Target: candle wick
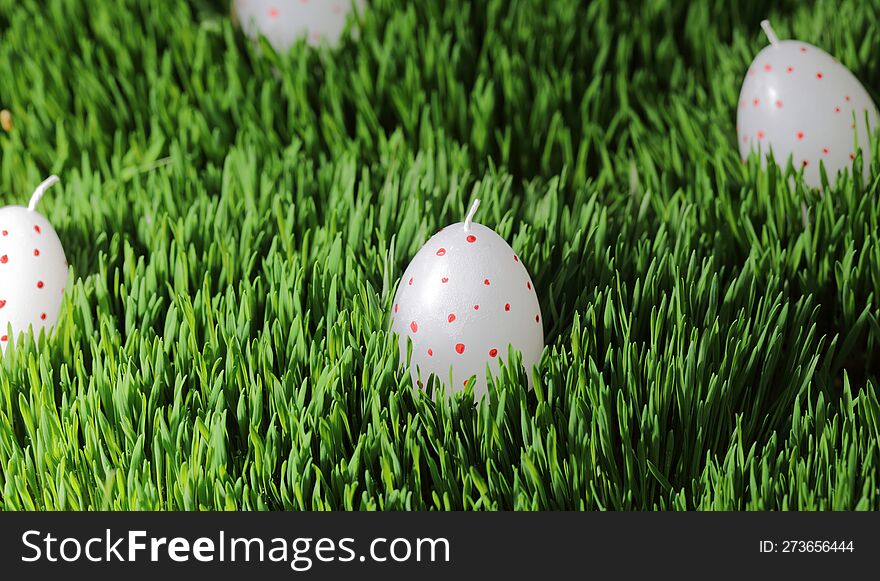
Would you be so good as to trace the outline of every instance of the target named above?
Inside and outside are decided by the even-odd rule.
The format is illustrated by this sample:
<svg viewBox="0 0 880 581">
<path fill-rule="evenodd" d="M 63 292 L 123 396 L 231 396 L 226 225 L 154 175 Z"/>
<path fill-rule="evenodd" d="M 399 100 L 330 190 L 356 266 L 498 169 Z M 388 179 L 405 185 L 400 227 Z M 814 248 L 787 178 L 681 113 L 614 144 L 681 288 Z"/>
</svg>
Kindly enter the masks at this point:
<svg viewBox="0 0 880 581">
<path fill-rule="evenodd" d="M 30 200 L 28 208 L 29 211 L 35 211 L 36 207 L 49 187 L 59 182 L 59 176 L 52 175 L 37 186 Z"/>
<path fill-rule="evenodd" d="M 779 45 L 779 40 L 770 24 L 769 20 L 761 20 L 761 26 L 765 33 L 771 45 L 775 47 Z"/>
<path fill-rule="evenodd" d="M 480 199 L 475 199 L 465 219 L 464 224 L 464 230 L 469 231 L 475 214 L 480 204 Z"/>
</svg>

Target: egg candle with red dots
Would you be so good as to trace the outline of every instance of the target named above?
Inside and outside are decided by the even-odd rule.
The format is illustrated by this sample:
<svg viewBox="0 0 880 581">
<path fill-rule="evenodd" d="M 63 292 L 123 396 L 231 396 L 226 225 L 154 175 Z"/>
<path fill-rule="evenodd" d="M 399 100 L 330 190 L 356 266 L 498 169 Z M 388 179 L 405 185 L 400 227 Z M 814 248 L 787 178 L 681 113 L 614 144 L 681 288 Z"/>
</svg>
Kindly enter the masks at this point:
<svg viewBox="0 0 880 581">
<path fill-rule="evenodd" d="M 233 0 L 232 7 L 234 18 L 240 23 L 245 34 L 252 39 L 264 36 L 277 52 L 285 52 L 302 37 L 312 46 L 325 42 L 332 46 L 336 44 L 342 35 L 348 15 L 356 8 L 361 9 L 366 3 L 362 0 Z"/>
<path fill-rule="evenodd" d="M 39 185 L 32 196 L 28 207 L 10 206 L 0 208 L 0 350 L 4 350 L 17 334 L 32 328 L 35 334 L 39 334 L 40 330 L 54 326 L 58 318 L 68 274 L 68 268 L 63 247 L 56 232 L 46 218 L 36 211 L 36 207 L 48 187 L 58 182 L 57 176 L 52 176 Z"/>
<path fill-rule="evenodd" d="M 745 160 L 753 150 L 765 155 L 771 151 L 776 162 L 784 166 L 791 159 L 796 168 L 802 169 L 805 182 L 812 187 L 821 188 L 820 163 L 824 165 L 830 184 L 834 183 L 839 172 L 851 168 L 856 157 L 856 141 L 863 152 L 862 174 L 868 177 L 870 166 L 870 136 L 878 127 L 878 109 L 865 88 L 847 68 L 827 53 L 813 45 L 793 40 L 779 41 L 766 19 L 761 24 L 770 42 L 756 57 L 748 70 L 741 90 L 737 118 L 738 139 L 741 157 Z"/>
<path fill-rule="evenodd" d="M 487 366 L 494 376 L 498 373 L 500 360 L 507 359 L 510 346 L 519 351 L 530 382 L 532 368 L 538 364 L 544 347 L 543 324 L 540 306 L 531 278 L 522 262 L 505 240 L 490 228 L 471 221 L 480 203 L 476 199 L 464 222 L 445 227 L 430 239 L 415 256 L 402 277 L 392 308 L 392 330 L 398 334 L 402 362 L 406 364 L 407 340 L 413 342 L 409 369 L 415 386 L 421 386 L 433 374 L 445 385 L 455 391 L 461 390 L 475 376 L 474 392 L 477 397 L 489 391 L 486 376 Z"/>
</svg>

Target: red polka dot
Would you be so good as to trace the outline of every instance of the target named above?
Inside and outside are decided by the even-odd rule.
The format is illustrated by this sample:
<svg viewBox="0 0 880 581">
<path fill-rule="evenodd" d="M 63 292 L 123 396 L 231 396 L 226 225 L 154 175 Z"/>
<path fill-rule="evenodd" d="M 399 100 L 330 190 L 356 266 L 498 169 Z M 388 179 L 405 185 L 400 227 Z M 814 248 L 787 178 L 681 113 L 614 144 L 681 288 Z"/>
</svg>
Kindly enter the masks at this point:
<svg viewBox="0 0 880 581">
<path fill-rule="evenodd" d="M 40 316 L 41 321 L 42 320 L 46 320 L 47 316 L 47 314 L 46 313 L 42 313 Z"/>
<path fill-rule="evenodd" d="M 0 300 L 0 309 L 4 308 L 7 302 L 6 300 Z"/>
<path fill-rule="evenodd" d="M 272 18 L 277 18 L 279 15 L 279 10 L 275 7 L 271 7 L 268 13 L 271 19 Z"/>
<path fill-rule="evenodd" d="M 515 262 L 519 262 L 519 259 L 517 255 L 514 255 L 513 257 Z"/>
<path fill-rule="evenodd" d="M 777 100 L 775 103 L 776 107 L 778 108 L 782 108 L 783 104 L 781 100 Z"/>
<path fill-rule="evenodd" d="M 441 248 L 437 250 L 436 255 L 439 256 L 443 256 L 447 253 L 446 252 L 445 248 Z"/>
<path fill-rule="evenodd" d="M 854 160 L 855 158 L 855 157 L 854 153 L 853 153 L 849 154 L 849 156 L 850 160 Z"/>
<path fill-rule="evenodd" d="M 410 325 L 410 327 L 413 333 L 416 333 L 418 330 L 418 326 L 416 322 L 414 321 L 412 321 Z"/>
<path fill-rule="evenodd" d="M 753 101 L 753 105 L 757 107 L 759 104 L 759 99 L 755 98 Z"/>
<path fill-rule="evenodd" d="M 804 166 L 802 167 L 807 167 L 809 164 L 808 160 L 803 160 L 802 164 Z"/>
<path fill-rule="evenodd" d="M 0 337 L 0 342 L 6 342 L 7 340 L 7 336 L 5 335 L 1 336 Z"/>
<path fill-rule="evenodd" d="M 399 309 L 399 304 L 395 304 L 394 308 L 394 312 L 397 313 Z"/>
<path fill-rule="evenodd" d="M 788 66 L 786 70 L 788 73 L 792 73 L 793 71 L 793 67 L 789 66 Z"/>
<path fill-rule="evenodd" d="M 758 139 L 763 139 L 764 135 L 764 132 L 762 131 L 758 131 L 757 135 Z"/>
<path fill-rule="evenodd" d="M 429 348 L 427 351 L 427 355 L 430 357 L 434 356 L 433 355 L 433 350 Z"/>
<path fill-rule="evenodd" d="M 796 136 L 798 140 L 802 140 L 804 137 L 804 133 L 802 132 L 798 132 L 796 135 Z"/>
<path fill-rule="evenodd" d="M 413 284 L 413 280 L 415 280 L 411 277 L 408 282 L 409 286 L 412 286 Z"/>
<path fill-rule="evenodd" d="M 441 279 L 441 283 L 448 283 L 448 277 L 444 277 L 442 278 Z"/>
<path fill-rule="evenodd" d="M 801 47 L 800 50 L 800 52 L 804 53 L 807 52 L 807 48 L 805 47 Z"/>
<path fill-rule="evenodd" d="M 39 226 L 35 224 L 34 229 L 38 234 L 41 234 L 41 230 Z"/>
<path fill-rule="evenodd" d="M 5 264 L 9 263 L 8 262 L 8 256 L 6 255 L 2 255 L 4 256 L 0 256 L 0 263 Z"/>
<path fill-rule="evenodd" d="M 463 354 L 465 350 L 465 346 L 463 343 L 460 343 L 456 344 L 455 349 L 458 354 Z"/>
<path fill-rule="evenodd" d="M 7 230 L 3 230 L 2 232 L 2 236 L 6 237 L 7 235 L 8 237 L 8 232 Z"/>
<path fill-rule="evenodd" d="M 764 64 L 764 70 L 769 72 L 770 71 L 772 70 L 772 66 L 770 64 L 766 64 L 765 66 Z"/>
<path fill-rule="evenodd" d="M 496 357 L 498 352 L 496 348 L 495 350 L 494 348 L 489 351 L 489 356 L 494 358 L 495 357 Z"/>
<path fill-rule="evenodd" d="M 44 288 L 44 282 L 42 281 L 38 281 L 37 284 L 37 288 L 40 289 Z"/>
<path fill-rule="evenodd" d="M 823 73 L 819 72 L 816 74 L 816 78 L 821 80 L 823 77 Z"/>
<path fill-rule="evenodd" d="M 474 305 L 473 309 L 475 310 L 479 310 L 479 305 Z"/>
<path fill-rule="evenodd" d="M 508 302 L 504 307 L 505 312 L 509 312 L 511 308 L 510 304 Z"/>
<path fill-rule="evenodd" d="M 536 315 L 535 320 L 536 322 L 540 322 L 540 316 L 538 315 Z"/>
<path fill-rule="evenodd" d="M 841 108 L 839 107 L 835 107 L 835 113 L 839 113 L 841 112 Z"/>
<path fill-rule="evenodd" d="M 449 323 L 453 323 L 456 319 L 456 318 L 455 314 L 450 313 L 447 318 L 447 319 Z"/>
<path fill-rule="evenodd" d="M 476 237 L 473 235 L 468 235 L 466 239 L 466 240 L 468 243 L 472 243 L 476 242 Z"/>
<path fill-rule="evenodd" d="M 823 154 L 828 155 L 829 153 L 829 148 L 823 148 Z"/>
<path fill-rule="evenodd" d="M 532 287 L 532 286 L 530 281 L 527 281 L 527 287 L 530 291 Z"/>
<path fill-rule="evenodd" d="M 845 100 L 846 102 L 850 102 L 851 101 L 851 97 L 847 95 L 846 97 L 845 95 Z"/>
<path fill-rule="evenodd" d="M 34 251 L 34 255 L 35 257 L 39 257 L 40 256 L 40 252 L 39 249 L 35 249 Z"/>
<path fill-rule="evenodd" d="M 487 286 L 491 284 L 489 280 L 490 279 L 484 279 L 483 284 Z"/>
</svg>

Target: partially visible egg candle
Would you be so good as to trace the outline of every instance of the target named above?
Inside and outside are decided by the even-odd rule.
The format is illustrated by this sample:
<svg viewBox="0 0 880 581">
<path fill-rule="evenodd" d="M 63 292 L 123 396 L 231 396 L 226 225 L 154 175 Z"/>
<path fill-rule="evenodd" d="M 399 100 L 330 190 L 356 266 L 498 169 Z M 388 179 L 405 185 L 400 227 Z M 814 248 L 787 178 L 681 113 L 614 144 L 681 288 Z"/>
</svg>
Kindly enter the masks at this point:
<svg viewBox="0 0 880 581">
<path fill-rule="evenodd" d="M 878 109 L 865 88 L 845 66 L 820 48 L 804 42 L 793 40 L 780 41 L 767 21 L 761 23 L 770 43 L 756 57 L 749 68 L 742 86 L 738 105 L 737 128 L 740 153 L 744 161 L 753 150 L 765 156 L 771 152 L 776 162 L 784 166 L 791 159 L 795 167 L 803 170 L 803 179 L 810 187 L 821 188 L 820 163 L 824 165 L 829 181 L 833 186 L 840 171 L 851 168 L 856 157 L 856 146 L 864 152 L 861 167 L 855 169 L 868 178 L 870 169 L 871 135 L 878 127 Z"/>
<path fill-rule="evenodd" d="M 247 36 L 253 39 L 264 36 L 277 52 L 285 52 L 301 38 L 305 38 L 310 45 L 328 44 L 332 46 L 337 45 L 345 26 L 346 20 L 350 13 L 365 6 L 364 0 L 233 0 L 233 14 Z"/>
<path fill-rule="evenodd" d="M 68 265 L 60 239 L 50 223 L 36 208 L 47 188 L 58 182 L 58 177 L 52 176 L 37 187 L 30 200 L 28 207 L 10 206 L 0 208 L 0 350 L 4 350 L 17 335 L 32 330 L 36 336 L 43 329 L 53 328 L 58 319 L 68 275 Z"/>
</svg>

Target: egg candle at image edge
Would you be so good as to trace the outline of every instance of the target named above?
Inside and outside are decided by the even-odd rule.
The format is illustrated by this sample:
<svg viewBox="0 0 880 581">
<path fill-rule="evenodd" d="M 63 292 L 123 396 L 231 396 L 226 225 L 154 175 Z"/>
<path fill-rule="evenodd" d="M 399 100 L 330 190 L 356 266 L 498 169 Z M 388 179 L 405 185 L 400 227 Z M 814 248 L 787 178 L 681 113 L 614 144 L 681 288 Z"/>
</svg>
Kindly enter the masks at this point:
<svg viewBox="0 0 880 581">
<path fill-rule="evenodd" d="M 233 17 L 241 26 L 245 34 L 254 40 L 263 34 L 277 52 L 285 52 L 301 38 L 306 38 L 309 44 L 314 46 L 324 42 L 334 47 L 338 42 L 344 29 L 347 17 L 355 9 L 362 10 L 366 4 L 364 0 L 233 0 L 232 7 Z"/>
<path fill-rule="evenodd" d="M 43 329 L 53 327 L 58 319 L 68 275 L 68 266 L 62 245 L 55 230 L 44 216 L 35 210 L 46 189 L 59 181 L 55 175 L 40 184 L 32 196 L 28 207 L 10 206 L 0 208 L 0 350 L 4 350 L 17 334 L 32 328 L 36 336 Z"/>
<path fill-rule="evenodd" d="M 522 262 L 505 240 L 488 227 L 471 222 L 480 202 L 476 199 L 465 221 L 445 227 L 431 238 L 417 253 L 403 275 L 392 308 L 392 330 L 398 334 L 402 365 L 406 364 L 407 340 L 412 342 L 410 370 L 414 386 L 421 387 L 431 374 L 436 375 L 449 390 L 460 391 L 475 376 L 474 392 L 478 397 L 488 391 L 487 368 L 497 377 L 500 360 L 507 358 L 509 345 L 519 351 L 531 386 L 531 371 L 539 362 L 544 347 L 543 324 L 540 306 L 532 280 Z"/>
<path fill-rule="evenodd" d="M 878 128 L 878 109 L 865 88 L 847 68 L 829 54 L 815 46 L 795 40 L 780 41 L 766 20 L 761 24 L 770 42 L 756 57 L 749 68 L 742 86 L 738 105 L 737 130 L 741 157 L 745 160 L 752 151 L 759 151 L 764 156 L 772 150 L 775 161 L 784 167 L 790 157 L 797 170 L 803 168 L 804 181 L 812 187 L 821 187 L 819 164 L 824 164 L 829 181 L 833 186 L 839 171 L 851 168 L 856 156 L 855 141 L 863 152 L 863 175 L 868 178 L 870 169 L 871 133 Z"/>
</svg>

